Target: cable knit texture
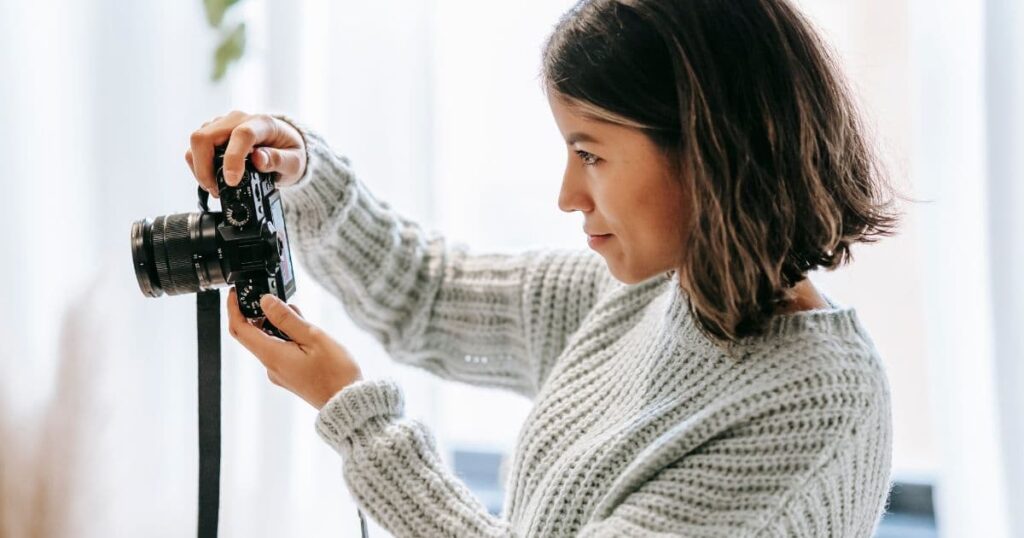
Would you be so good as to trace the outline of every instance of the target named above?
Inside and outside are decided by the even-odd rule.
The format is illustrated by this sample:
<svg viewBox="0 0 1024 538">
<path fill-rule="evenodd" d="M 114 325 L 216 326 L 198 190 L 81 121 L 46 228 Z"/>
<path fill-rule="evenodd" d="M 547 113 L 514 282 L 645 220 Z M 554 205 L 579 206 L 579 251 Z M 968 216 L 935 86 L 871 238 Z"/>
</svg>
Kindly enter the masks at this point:
<svg viewBox="0 0 1024 538">
<path fill-rule="evenodd" d="M 293 254 L 319 284 L 338 298 L 354 323 L 374 336 L 395 360 L 424 369 L 446 379 L 512 391 L 530 398 L 534 405 L 520 432 L 500 516 L 494 516 L 441 461 L 430 432 L 421 422 L 403 417 L 402 389 L 391 380 L 361 380 L 336 393 L 317 415 L 316 430 L 342 457 L 344 480 L 360 507 L 396 537 L 846 536 L 871 537 L 885 508 L 891 465 L 891 419 L 889 385 L 877 352 L 854 310 L 825 296 L 831 307 L 775 317 L 766 335 L 747 339 L 728 353 L 702 336 L 688 312 L 688 298 L 671 273 L 628 286 L 613 279 L 600 255 L 587 250 L 542 248 L 515 254 L 477 253 L 425 230 L 373 196 L 354 174 L 349 160 L 331 150 L 322 137 L 287 116 L 278 116 L 298 127 L 307 144 L 308 165 L 299 183 L 282 190 Z"/>
</svg>

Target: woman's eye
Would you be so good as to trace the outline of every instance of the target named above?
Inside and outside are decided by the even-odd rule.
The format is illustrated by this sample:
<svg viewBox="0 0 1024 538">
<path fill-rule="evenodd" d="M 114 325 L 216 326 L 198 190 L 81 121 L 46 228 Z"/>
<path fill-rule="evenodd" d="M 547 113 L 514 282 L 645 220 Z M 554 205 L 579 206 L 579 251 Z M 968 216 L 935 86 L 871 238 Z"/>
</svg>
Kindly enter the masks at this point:
<svg viewBox="0 0 1024 538">
<path fill-rule="evenodd" d="M 583 164 L 587 166 L 592 166 L 596 164 L 599 159 L 598 157 L 586 151 L 577 149 L 575 152 L 583 161 Z"/>
</svg>

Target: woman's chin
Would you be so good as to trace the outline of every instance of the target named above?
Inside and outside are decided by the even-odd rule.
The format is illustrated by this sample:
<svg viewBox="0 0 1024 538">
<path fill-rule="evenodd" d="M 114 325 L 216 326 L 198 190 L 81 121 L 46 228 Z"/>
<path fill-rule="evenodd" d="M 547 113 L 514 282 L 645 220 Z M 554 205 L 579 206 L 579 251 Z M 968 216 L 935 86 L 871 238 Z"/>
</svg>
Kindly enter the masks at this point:
<svg viewBox="0 0 1024 538">
<path fill-rule="evenodd" d="M 643 271 L 629 270 L 624 270 L 617 265 L 612 263 L 607 263 L 609 271 L 615 279 L 624 284 L 629 285 L 637 284 L 666 274 L 668 270 Z"/>
<path fill-rule="evenodd" d="M 643 281 L 644 279 L 639 277 L 632 271 L 624 270 L 617 264 L 609 262 L 608 264 L 609 271 L 615 279 L 624 284 L 629 285 L 635 284 Z"/>
</svg>

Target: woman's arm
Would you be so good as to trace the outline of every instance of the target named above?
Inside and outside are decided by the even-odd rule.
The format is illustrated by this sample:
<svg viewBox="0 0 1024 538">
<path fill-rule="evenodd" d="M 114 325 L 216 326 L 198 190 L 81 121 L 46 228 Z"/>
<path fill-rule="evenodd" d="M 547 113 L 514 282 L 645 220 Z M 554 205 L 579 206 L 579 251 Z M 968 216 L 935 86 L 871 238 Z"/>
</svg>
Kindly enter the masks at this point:
<svg viewBox="0 0 1024 538">
<path fill-rule="evenodd" d="M 315 280 L 341 301 L 355 324 L 373 335 L 396 360 L 426 369 L 441 377 L 480 385 L 506 388 L 529 397 L 535 394 L 567 340 L 594 305 L 603 287 L 613 282 L 601 256 L 587 250 L 537 249 L 517 254 L 471 253 L 463 244 L 449 245 L 441 235 L 427 232 L 374 197 L 352 171 L 349 160 L 333 152 L 320 136 L 285 116 L 277 116 L 295 125 L 306 141 L 307 169 L 297 185 L 281 189 L 293 250 Z"/>
<path fill-rule="evenodd" d="M 388 380 L 360 380 L 335 394 L 319 412 L 316 424 L 318 434 L 342 456 L 344 479 L 357 504 L 395 537 L 430 536 L 454 536 L 472 538 L 510 538 L 512 534 L 507 522 L 490 514 L 486 508 L 461 481 L 446 469 L 437 452 L 431 432 L 419 421 L 403 418 L 403 395 L 397 384 Z"/>
</svg>

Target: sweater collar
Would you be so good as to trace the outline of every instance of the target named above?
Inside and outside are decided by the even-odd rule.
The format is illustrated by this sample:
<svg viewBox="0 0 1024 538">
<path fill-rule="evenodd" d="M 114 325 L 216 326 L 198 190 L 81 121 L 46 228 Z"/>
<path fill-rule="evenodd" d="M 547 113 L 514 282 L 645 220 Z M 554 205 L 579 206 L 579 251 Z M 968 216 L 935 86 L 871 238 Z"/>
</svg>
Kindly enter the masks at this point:
<svg viewBox="0 0 1024 538">
<path fill-rule="evenodd" d="M 819 289 L 819 293 L 830 306 L 825 309 L 818 309 L 795 312 L 775 316 L 769 322 L 764 334 L 745 338 L 740 340 L 738 347 L 756 346 L 767 342 L 812 336 L 816 334 L 828 334 L 860 338 L 870 343 L 870 339 L 867 335 L 854 308 L 840 303 Z M 674 272 L 664 274 L 667 302 L 663 316 L 667 325 L 680 328 L 679 333 L 687 345 L 710 349 L 723 350 L 720 346 L 703 334 L 698 328 L 694 318 L 689 311 L 689 296 L 682 288 Z"/>
</svg>

